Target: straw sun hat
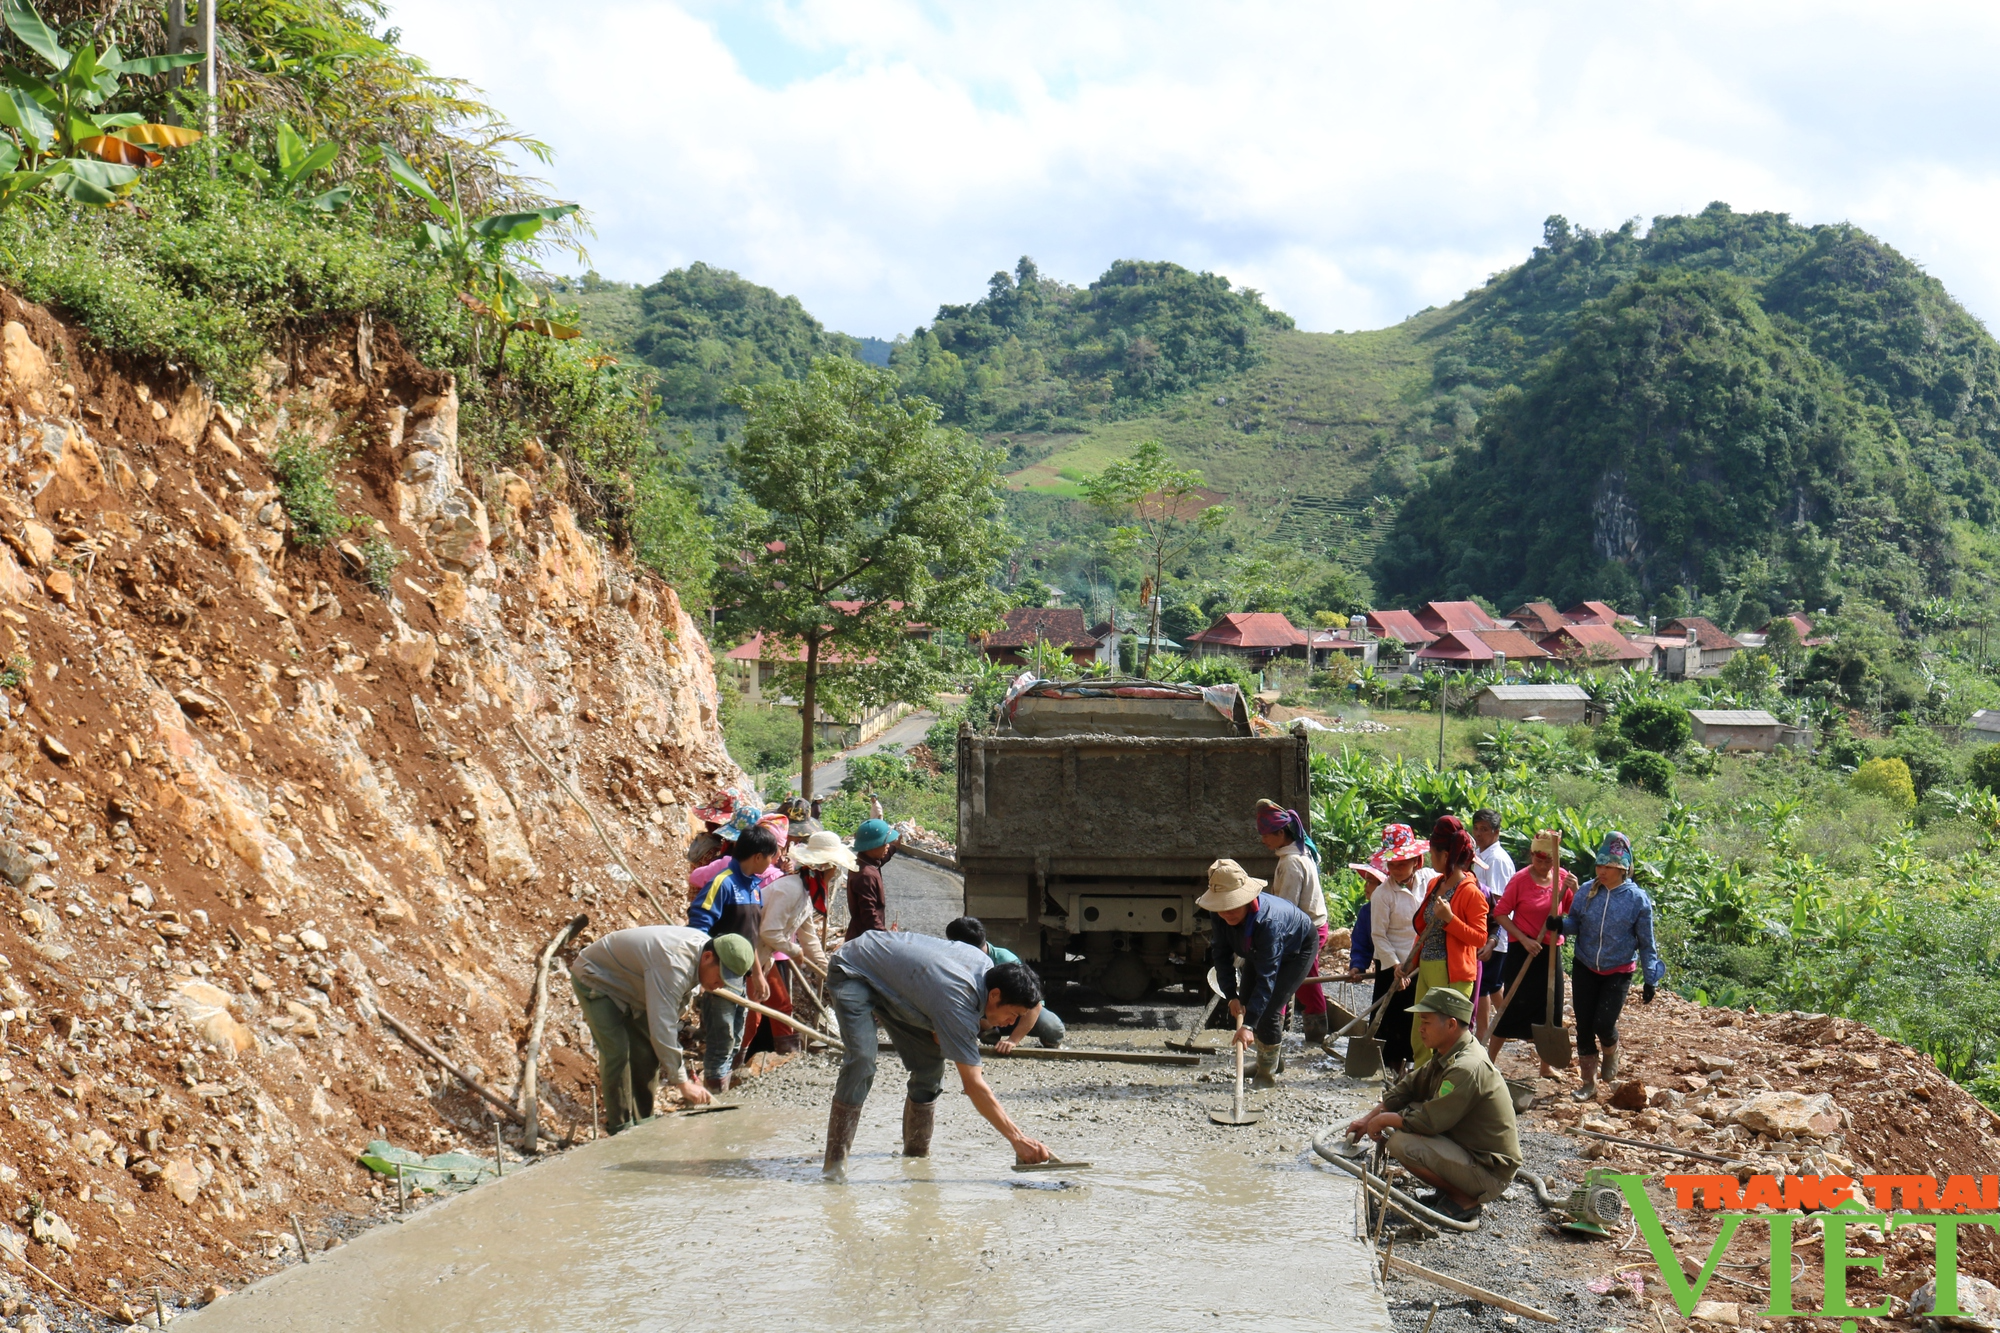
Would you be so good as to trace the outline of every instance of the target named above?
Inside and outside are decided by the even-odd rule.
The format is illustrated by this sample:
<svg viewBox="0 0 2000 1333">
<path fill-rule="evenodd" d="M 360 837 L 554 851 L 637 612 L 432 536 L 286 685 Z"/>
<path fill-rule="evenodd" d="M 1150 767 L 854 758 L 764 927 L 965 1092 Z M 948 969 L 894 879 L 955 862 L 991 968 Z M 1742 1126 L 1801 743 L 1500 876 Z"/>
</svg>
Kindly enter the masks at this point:
<svg viewBox="0 0 2000 1333">
<path fill-rule="evenodd" d="M 1213 912 L 1225 911 L 1248 905 L 1269 882 L 1252 877 L 1233 859 L 1224 858 L 1214 862 L 1209 869 L 1208 889 L 1197 901 L 1197 907 Z"/>
</svg>

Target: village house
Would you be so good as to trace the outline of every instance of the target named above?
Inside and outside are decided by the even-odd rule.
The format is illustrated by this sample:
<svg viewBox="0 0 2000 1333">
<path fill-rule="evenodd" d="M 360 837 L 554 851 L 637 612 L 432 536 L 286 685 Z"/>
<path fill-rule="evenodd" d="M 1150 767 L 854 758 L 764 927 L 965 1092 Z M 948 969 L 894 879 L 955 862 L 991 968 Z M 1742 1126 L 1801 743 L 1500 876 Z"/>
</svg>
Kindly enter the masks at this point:
<svg viewBox="0 0 2000 1333">
<path fill-rule="evenodd" d="M 1584 722 L 1591 697 L 1583 687 L 1575 685 L 1523 685 L 1488 685 L 1475 699 L 1475 711 L 1479 716 L 1567 725 Z"/>
<path fill-rule="evenodd" d="M 1452 631 L 1477 631 L 1497 628 L 1496 621 L 1473 601 L 1433 601 L 1425 604 L 1414 613 L 1415 620 L 1426 630 L 1433 634 L 1440 635 Z"/>
<path fill-rule="evenodd" d="M 1003 628 L 981 637 L 979 648 L 989 660 L 1006 665 L 1026 665 L 1026 651 L 1038 643 L 1051 645 L 1063 651 L 1078 667 L 1105 661 L 1115 670 L 1117 663 L 1115 648 L 1109 654 L 1102 639 L 1090 630 L 1084 610 L 1072 607 L 1018 607 L 1005 612 Z"/>
<path fill-rule="evenodd" d="M 1309 664 L 1313 670 L 1324 670 L 1334 656 L 1346 657 L 1358 667 L 1376 667 L 1378 660 L 1379 643 L 1370 637 L 1357 637 L 1350 631 L 1336 631 L 1328 629 L 1315 629 L 1308 632 Z"/>
<path fill-rule="evenodd" d="M 1509 669 L 1526 669 L 1525 665 L 1548 660 L 1553 655 L 1520 630 L 1494 628 L 1482 630 L 1450 630 L 1415 653 L 1413 660 L 1421 665 L 1457 669 L 1480 670 L 1503 660 Z"/>
<path fill-rule="evenodd" d="M 1654 656 L 1650 649 L 1634 643 L 1609 624 L 1573 623 L 1538 640 L 1541 647 L 1570 666 L 1585 669 L 1651 670 Z"/>
<path fill-rule="evenodd" d="M 1254 669 L 1260 669 L 1275 658 L 1286 656 L 1305 658 L 1308 651 L 1308 636 L 1281 613 L 1226 613 L 1206 630 L 1188 637 L 1189 652 L 1194 657 L 1231 656 L 1243 660 Z"/>
<path fill-rule="evenodd" d="M 756 707 L 783 707 L 797 711 L 799 700 L 774 690 L 774 678 L 782 665 L 804 661 L 804 647 L 795 645 L 789 652 L 780 652 L 759 633 L 725 653 L 722 667 L 733 681 L 745 705 Z M 841 750 L 870 741 L 912 711 L 910 704 L 895 703 L 869 709 L 835 712 L 822 704 L 815 706 L 815 742 Z M 829 665 L 836 665 L 844 659 L 827 653 L 821 659 Z"/>
<path fill-rule="evenodd" d="M 1707 678 L 1717 676 L 1743 646 L 1704 617 L 1689 616 L 1672 619 L 1657 627 L 1654 669 L 1670 679 Z"/>
<path fill-rule="evenodd" d="M 1963 730 L 1963 739 L 1972 742 L 2000 742 L 2000 710 L 1990 710 L 1982 709 L 1974 711 Z"/>
<path fill-rule="evenodd" d="M 1639 624 L 1629 617 L 1622 616 L 1608 604 L 1600 601 L 1583 601 L 1562 612 L 1563 619 L 1570 625 L 1606 626 L 1616 629 L 1624 627 L 1637 628 Z"/>
<path fill-rule="evenodd" d="M 1797 731 L 1764 710 L 1690 710 L 1693 738 L 1698 743 L 1711 749 L 1722 750 L 1771 752 L 1781 745 L 1797 745 L 1802 742 Z"/>
<path fill-rule="evenodd" d="M 1568 623 L 1552 604 L 1545 602 L 1529 602 L 1509 612 L 1506 619 L 1513 622 L 1514 626 L 1537 637 L 1555 633 L 1563 628 Z"/>
</svg>

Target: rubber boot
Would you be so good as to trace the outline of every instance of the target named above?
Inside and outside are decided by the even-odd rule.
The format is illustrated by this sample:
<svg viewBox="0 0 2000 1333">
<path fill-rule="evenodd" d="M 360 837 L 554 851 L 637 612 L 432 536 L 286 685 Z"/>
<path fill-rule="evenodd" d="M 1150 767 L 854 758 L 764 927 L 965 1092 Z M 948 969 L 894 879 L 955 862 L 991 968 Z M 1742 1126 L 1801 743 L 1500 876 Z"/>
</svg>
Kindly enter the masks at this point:
<svg viewBox="0 0 2000 1333">
<path fill-rule="evenodd" d="M 779 1034 L 774 1034 L 773 1041 L 774 1052 L 780 1056 L 798 1054 L 803 1048 L 801 1040 L 797 1032 L 787 1032 Z"/>
<path fill-rule="evenodd" d="M 1583 1101 L 1593 1100 L 1597 1090 L 1597 1073 L 1599 1062 L 1598 1057 L 1591 1055 L 1583 1055 L 1578 1058 L 1581 1069 L 1582 1085 L 1570 1094 L 1574 1100 Z"/>
<path fill-rule="evenodd" d="M 703 1083 L 706 1090 L 713 1094 L 720 1094 L 726 1090 L 724 1079 L 712 1076 L 704 1075 Z"/>
<path fill-rule="evenodd" d="M 1281 1068 L 1282 1045 L 1255 1042 L 1255 1065 L 1252 1080 L 1253 1085 L 1260 1088 L 1271 1088 L 1276 1086 L 1277 1080 L 1276 1076 Z"/>
<path fill-rule="evenodd" d="M 1603 1048 L 1601 1068 L 1603 1082 L 1608 1086 L 1614 1085 L 1617 1078 L 1621 1054 L 1616 1046 Z"/>
<path fill-rule="evenodd" d="M 1326 1014 L 1302 1014 L 1302 1020 L 1305 1040 L 1308 1046 L 1324 1046 L 1330 1031 Z"/>
<path fill-rule="evenodd" d="M 934 1127 L 936 1103 L 918 1103 L 906 1098 L 903 1110 L 903 1156 L 910 1158 L 923 1158 L 928 1156 Z"/>
<path fill-rule="evenodd" d="M 836 1101 L 832 1102 L 827 1131 L 827 1144 L 822 1171 L 823 1178 L 836 1183 L 844 1183 L 846 1179 L 845 1164 L 856 1133 L 862 1106 Z"/>
</svg>

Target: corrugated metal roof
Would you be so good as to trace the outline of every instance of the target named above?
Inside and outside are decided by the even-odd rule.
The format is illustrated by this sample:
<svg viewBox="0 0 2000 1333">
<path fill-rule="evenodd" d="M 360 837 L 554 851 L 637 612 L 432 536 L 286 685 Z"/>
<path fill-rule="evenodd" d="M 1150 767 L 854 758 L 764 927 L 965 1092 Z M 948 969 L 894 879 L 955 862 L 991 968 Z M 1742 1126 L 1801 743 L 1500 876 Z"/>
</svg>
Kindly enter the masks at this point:
<svg viewBox="0 0 2000 1333">
<path fill-rule="evenodd" d="M 1511 685 L 1489 686 L 1485 691 L 1497 699 L 1509 701 L 1588 701 L 1589 693 L 1580 686 L 1556 684 L 1552 685 Z"/>
<path fill-rule="evenodd" d="M 1765 710 L 1690 710 L 1690 717 L 1708 725 L 1749 726 L 1782 726 L 1781 722 Z"/>
</svg>

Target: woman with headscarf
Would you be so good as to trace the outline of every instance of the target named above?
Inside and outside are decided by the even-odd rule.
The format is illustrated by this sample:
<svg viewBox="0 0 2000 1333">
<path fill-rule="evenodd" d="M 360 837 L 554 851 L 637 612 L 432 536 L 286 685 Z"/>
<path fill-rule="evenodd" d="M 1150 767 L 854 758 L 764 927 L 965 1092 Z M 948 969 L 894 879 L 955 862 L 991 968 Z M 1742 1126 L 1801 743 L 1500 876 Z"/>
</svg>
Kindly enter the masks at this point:
<svg viewBox="0 0 2000 1333">
<path fill-rule="evenodd" d="M 1665 970 L 1654 943 L 1652 906 L 1649 896 L 1630 879 L 1633 863 L 1630 839 L 1615 831 L 1606 834 L 1596 854 L 1596 876 L 1591 886 L 1555 924 L 1557 928 L 1575 937 L 1571 978 L 1583 1085 L 1571 1095 L 1580 1101 L 1595 1097 L 1602 1048 L 1602 1073 L 1607 1084 L 1616 1078 L 1620 1064 L 1617 1024 L 1635 974 L 1643 964 L 1643 1003 L 1651 1003 Z"/>
<path fill-rule="evenodd" d="M 1385 1067 L 1394 1071 L 1412 1060 L 1412 1022 L 1407 1013 L 1415 998 L 1412 988 L 1399 973 L 1398 963 L 1408 955 L 1417 938 L 1415 915 L 1436 872 L 1422 866 L 1430 847 L 1406 824 L 1388 824 L 1383 830 L 1378 850 L 1368 863 L 1349 865 L 1369 883 L 1368 917 L 1373 957 L 1376 967 L 1372 1002 L 1379 1002 L 1385 993 L 1394 992 L 1376 1026 L 1384 1045 L 1382 1056 Z M 1352 969 L 1348 980 L 1359 982 L 1363 974 Z"/>
<path fill-rule="evenodd" d="M 1541 829 L 1532 840 L 1530 865 L 1509 879 L 1494 909 L 1495 919 L 1515 946 L 1502 955 L 1501 994 L 1513 998 L 1496 1020 L 1488 1042 L 1489 1056 L 1497 1061 L 1506 1039 L 1533 1040 L 1532 1025 L 1544 1022 L 1548 1012 L 1549 968 L 1556 967 L 1554 1014 L 1545 1021 L 1561 1026 L 1564 1012 L 1560 960 L 1563 937 L 1550 929 L 1550 919 L 1568 912 L 1577 887 L 1575 877 L 1561 867 L 1561 839 L 1558 831 Z M 1542 1077 L 1557 1077 L 1557 1073 L 1544 1059 L 1541 1064 Z"/>
<path fill-rule="evenodd" d="M 1256 823 L 1262 843 L 1277 854 L 1277 864 L 1266 892 L 1290 902 L 1312 919 L 1322 949 L 1329 934 L 1329 919 L 1319 874 L 1319 849 L 1307 831 L 1298 812 L 1263 798 L 1256 805 Z M 1300 986 L 1294 998 L 1298 1006 L 1307 1044 L 1322 1044 L 1328 1034 L 1327 1003 L 1322 983 L 1310 983 Z M 1317 959 L 1312 974 L 1319 973 Z"/>
<path fill-rule="evenodd" d="M 1430 990 L 1441 986 L 1456 989 L 1471 1002 L 1478 971 L 1477 951 L 1486 943 L 1487 902 L 1473 871 L 1476 844 L 1459 819 L 1446 814 L 1435 823 L 1429 842 L 1432 869 L 1436 872 L 1414 921 L 1420 933 L 1398 974 L 1401 980 L 1416 979 L 1411 1004 L 1419 1003 Z M 1417 1034 L 1417 1020 L 1411 1019 L 1411 1038 L 1415 1064 L 1421 1067 L 1433 1054 Z"/>
</svg>

